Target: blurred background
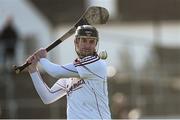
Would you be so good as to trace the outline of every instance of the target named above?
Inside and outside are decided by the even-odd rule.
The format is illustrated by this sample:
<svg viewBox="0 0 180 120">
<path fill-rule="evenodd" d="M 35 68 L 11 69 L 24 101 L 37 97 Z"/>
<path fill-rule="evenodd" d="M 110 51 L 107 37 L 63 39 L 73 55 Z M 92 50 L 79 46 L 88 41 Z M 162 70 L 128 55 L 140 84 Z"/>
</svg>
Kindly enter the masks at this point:
<svg viewBox="0 0 180 120">
<path fill-rule="evenodd" d="M 108 9 L 110 13 L 110 18 L 107 24 L 103 25 L 94 25 L 99 31 L 100 36 L 99 51 L 106 50 L 108 54 L 107 63 L 108 61 L 108 83 L 110 107 L 112 114 L 112 118 L 116 119 L 125 118 L 142 118 L 146 119 L 157 118 L 180 118 L 180 33 L 180 0 L 0 0 L 0 118 L 11 118 L 16 119 L 21 118 L 25 119 L 34 118 L 53 118 L 66 119 L 66 99 L 65 97 L 49 105 L 44 105 L 35 90 L 29 75 L 26 71 L 17 75 L 12 71 L 11 66 L 14 64 L 18 65 L 23 64 L 27 57 L 36 50 L 42 47 L 46 47 L 55 40 L 61 36 L 72 27 L 89 5 L 90 6 L 94 5 L 104 7 Z M 76 57 L 73 44 L 74 35 L 47 54 L 48 58 L 53 62 L 60 64 L 65 64 L 73 61 Z M 41 69 L 41 74 L 50 87 L 57 80 L 49 76 Z"/>
</svg>

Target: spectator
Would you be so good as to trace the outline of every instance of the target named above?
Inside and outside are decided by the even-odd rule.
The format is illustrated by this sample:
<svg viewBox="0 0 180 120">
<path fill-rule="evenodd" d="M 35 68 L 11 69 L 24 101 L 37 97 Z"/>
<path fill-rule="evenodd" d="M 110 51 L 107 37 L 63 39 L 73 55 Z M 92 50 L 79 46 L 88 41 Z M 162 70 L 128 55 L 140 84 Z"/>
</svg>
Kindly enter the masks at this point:
<svg viewBox="0 0 180 120">
<path fill-rule="evenodd" d="M 5 68 L 8 61 L 11 62 L 13 61 L 14 63 L 15 59 L 15 52 L 18 38 L 18 34 L 14 26 L 13 25 L 13 19 L 10 15 L 10 18 L 9 16 L 5 24 L 5 25 L 0 34 L 0 40 L 2 44 L 3 48 L 2 52 L 3 51 L 2 63 L 4 66 Z"/>
</svg>

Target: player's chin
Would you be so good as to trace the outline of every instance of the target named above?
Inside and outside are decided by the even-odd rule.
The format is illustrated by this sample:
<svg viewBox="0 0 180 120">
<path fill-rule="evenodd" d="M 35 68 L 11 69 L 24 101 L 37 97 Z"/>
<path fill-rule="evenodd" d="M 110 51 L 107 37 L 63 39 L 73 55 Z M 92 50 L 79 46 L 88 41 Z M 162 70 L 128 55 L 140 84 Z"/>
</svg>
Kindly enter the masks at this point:
<svg viewBox="0 0 180 120">
<path fill-rule="evenodd" d="M 93 52 L 88 51 L 85 51 L 81 52 L 81 54 L 84 58 L 85 57 L 93 55 Z"/>
</svg>

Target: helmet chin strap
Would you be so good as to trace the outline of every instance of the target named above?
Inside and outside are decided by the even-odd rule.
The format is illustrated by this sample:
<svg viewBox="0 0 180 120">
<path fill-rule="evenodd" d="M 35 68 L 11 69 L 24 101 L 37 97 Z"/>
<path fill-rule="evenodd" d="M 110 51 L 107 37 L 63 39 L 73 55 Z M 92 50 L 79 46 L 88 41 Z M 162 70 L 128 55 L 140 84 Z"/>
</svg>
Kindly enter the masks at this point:
<svg viewBox="0 0 180 120">
<path fill-rule="evenodd" d="M 98 53 L 99 47 L 99 42 L 98 40 L 95 48 L 95 52 Z"/>
</svg>

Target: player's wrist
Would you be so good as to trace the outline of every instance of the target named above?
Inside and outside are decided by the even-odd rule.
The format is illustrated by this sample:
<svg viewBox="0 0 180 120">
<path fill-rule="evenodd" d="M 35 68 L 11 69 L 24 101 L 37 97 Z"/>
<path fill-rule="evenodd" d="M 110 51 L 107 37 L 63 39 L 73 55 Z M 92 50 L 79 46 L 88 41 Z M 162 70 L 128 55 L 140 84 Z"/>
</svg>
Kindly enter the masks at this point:
<svg viewBox="0 0 180 120">
<path fill-rule="evenodd" d="M 35 67 L 34 68 L 30 68 L 29 67 L 28 72 L 31 74 L 38 71 L 39 70 Z"/>
</svg>

